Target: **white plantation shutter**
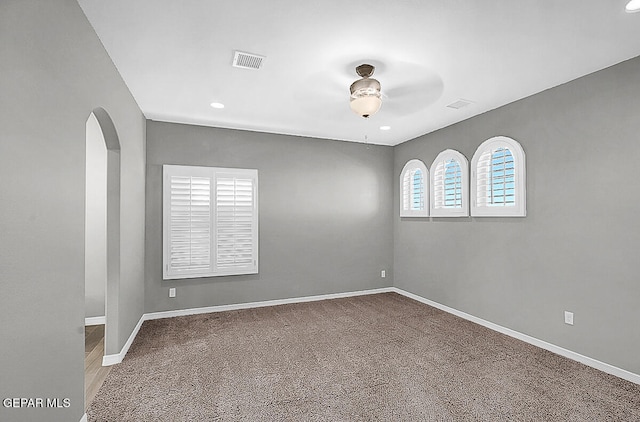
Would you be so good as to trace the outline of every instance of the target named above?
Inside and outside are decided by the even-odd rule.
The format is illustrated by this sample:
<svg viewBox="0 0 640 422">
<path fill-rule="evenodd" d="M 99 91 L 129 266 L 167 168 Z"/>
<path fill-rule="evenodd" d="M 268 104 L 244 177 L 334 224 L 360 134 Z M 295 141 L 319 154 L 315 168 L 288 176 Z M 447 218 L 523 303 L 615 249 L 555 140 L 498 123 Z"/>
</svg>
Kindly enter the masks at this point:
<svg viewBox="0 0 640 422">
<path fill-rule="evenodd" d="M 514 183 L 515 179 L 514 168 L 514 159 L 511 152 L 508 148 L 500 147 L 497 149 L 485 152 L 481 157 L 480 162 L 479 174 L 482 176 L 478 178 L 478 203 L 487 206 L 515 206 L 515 194 Z"/>
<path fill-rule="evenodd" d="M 491 157 L 492 153 L 491 150 L 487 150 L 480 155 L 476 170 L 477 173 L 475 186 L 477 194 L 476 203 L 478 207 L 484 207 L 489 206 L 489 200 L 490 196 L 489 192 L 491 173 Z"/>
<path fill-rule="evenodd" d="M 462 171 L 459 162 L 453 160 L 449 160 L 444 165 L 444 175 L 442 184 L 443 186 L 443 208 L 462 208 Z"/>
<path fill-rule="evenodd" d="M 402 199 L 401 212 L 408 212 L 412 210 L 412 200 L 414 185 L 413 187 L 412 176 L 411 171 L 407 171 L 402 178 L 402 185 L 401 189 L 402 195 Z"/>
<path fill-rule="evenodd" d="M 469 193 L 468 162 L 465 156 L 457 151 L 449 149 L 440 153 L 433 162 L 431 169 L 431 190 L 432 194 L 431 201 L 431 216 L 436 217 L 463 217 L 469 215 L 469 207 L 468 197 Z"/>
<path fill-rule="evenodd" d="M 512 139 L 504 137 L 496 137 L 485 141 L 478 149 L 474 155 L 472 162 L 472 216 L 526 216 L 526 173 L 524 152 L 519 143 Z"/>
<path fill-rule="evenodd" d="M 425 205 L 424 190 L 424 173 L 418 168 L 406 172 L 403 179 L 403 209 L 407 211 L 416 211 L 423 210 Z"/>
<path fill-rule="evenodd" d="M 254 242 L 256 215 L 254 188 L 254 180 L 250 178 L 236 177 L 232 175 L 223 176 L 219 175 L 216 180 L 216 247 L 216 265 L 218 269 L 245 269 L 254 267 L 256 243 Z"/>
<path fill-rule="evenodd" d="M 428 216 L 429 206 L 428 184 L 429 176 L 428 170 L 422 161 L 415 159 L 406 163 L 400 175 L 400 217 L 419 217 Z"/>
<path fill-rule="evenodd" d="M 164 165 L 163 170 L 164 175 L 163 198 L 163 279 L 171 279 L 257 273 L 258 265 L 258 219 L 257 196 L 257 170 L 252 170 L 205 167 Z"/>
<path fill-rule="evenodd" d="M 169 271 L 177 273 L 207 273 L 211 267 L 211 179 L 206 177 L 169 176 L 170 190 L 169 241 Z"/>
</svg>

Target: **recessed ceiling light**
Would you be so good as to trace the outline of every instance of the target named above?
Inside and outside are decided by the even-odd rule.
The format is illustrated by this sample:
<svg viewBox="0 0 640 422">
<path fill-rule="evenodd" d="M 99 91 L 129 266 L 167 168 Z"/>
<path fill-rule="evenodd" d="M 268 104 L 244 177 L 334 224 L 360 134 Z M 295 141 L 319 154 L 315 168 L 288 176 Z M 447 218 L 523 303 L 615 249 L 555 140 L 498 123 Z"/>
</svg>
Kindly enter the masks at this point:
<svg viewBox="0 0 640 422">
<path fill-rule="evenodd" d="M 391 126 L 386 126 L 386 125 L 384 126 L 380 126 L 380 128 L 378 129 L 385 131 L 390 130 L 391 128 Z"/>
<path fill-rule="evenodd" d="M 225 107 L 224 104 L 216 102 L 214 102 L 210 104 L 211 106 L 212 107 L 216 109 L 223 109 Z"/>
<path fill-rule="evenodd" d="M 625 8 L 626 12 L 628 13 L 632 13 L 639 12 L 640 10 L 640 0 L 630 0 L 627 4 Z"/>
</svg>

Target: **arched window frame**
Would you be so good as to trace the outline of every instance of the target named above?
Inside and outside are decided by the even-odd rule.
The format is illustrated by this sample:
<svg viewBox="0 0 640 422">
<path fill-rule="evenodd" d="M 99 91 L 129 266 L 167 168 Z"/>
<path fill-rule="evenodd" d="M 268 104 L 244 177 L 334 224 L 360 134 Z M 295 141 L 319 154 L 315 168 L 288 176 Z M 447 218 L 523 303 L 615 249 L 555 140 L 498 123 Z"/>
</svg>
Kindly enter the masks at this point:
<svg viewBox="0 0 640 422">
<path fill-rule="evenodd" d="M 522 217 L 526 216 L 526 163 L 524 151 L 521 145 L 513 139 L 503 136 L 497 136 L 484 141 L 478 148 L 474 154 L 471 164 L 472 173 L 471 176 L 471 215 L 481 217 L 485 216 L 510 217 Z M 482 174 L 487 172 L 487 166 L 490 166 L 483 157 L 486 153 L 492 156 L 499 148 L 504 148 L 509 150 L 513 158 L 514 164 L 514 205 L 510 206 L 495 206 L 482 204 L 479 200 L 486 192 L 479 192 L 479 184 L 482 185 L 483 179 Z"/>
<path fill-rule="evenodd" d="M 399 183 L 400 189 L 400 217 L 425 217 L 429 216 L 429 172 L 425 164 L 421 160 L 413 159 L 406 163 L 400 175 Z M 407 192 L 407 186 L 404 182 L 406 177 L 410 177 L 416 170 L 420 170 L 423 174 L 422 182 L 423 198 L 424 203 L 422 209 L 413 210 L 406 206 L 405 199 L 407 196 L 411 196 L 413 192 Z"/>
<path fill-rule="evenodd" d="M 457 151 L 452 149 L 448 149 L 438 154 L 431 167 L 430 184 L 430 215 L 433 217 L 469 217 L 469 164 L 467 159 L 464 155 Z M 446 170 L 445 165 L 453 160 L 460 166 L 460 176 L 461 202 L 460 207 L 446 207 L 444 203 L 444 181 L 445 183 L 444 174 Z"/>
</svg>

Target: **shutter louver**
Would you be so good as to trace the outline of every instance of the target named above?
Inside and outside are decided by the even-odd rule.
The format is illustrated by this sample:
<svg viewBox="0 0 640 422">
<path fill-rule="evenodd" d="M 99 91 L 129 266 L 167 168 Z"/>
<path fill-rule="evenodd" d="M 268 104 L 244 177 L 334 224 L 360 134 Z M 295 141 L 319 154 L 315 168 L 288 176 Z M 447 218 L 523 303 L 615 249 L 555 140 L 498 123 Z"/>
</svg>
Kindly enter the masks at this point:
<svg viewBox="0 0 640 422">
<path fill-rule="evenodd" d="M 251 267 L 254 263 L 254 204 L 253 180 L 249 179 L 230 177 L 218 177 L 216 183 L 216 193 L 217 197 L 216 208 L 216 265 L 218 269 L 240 268 Z"/>
<path fill-rule="evenodd" d="M 210 178 L 181 176 L 170 176 L 169 254 L 169 272 L 206 272 L 211 266 L 211 183 Z"/>
</svg>

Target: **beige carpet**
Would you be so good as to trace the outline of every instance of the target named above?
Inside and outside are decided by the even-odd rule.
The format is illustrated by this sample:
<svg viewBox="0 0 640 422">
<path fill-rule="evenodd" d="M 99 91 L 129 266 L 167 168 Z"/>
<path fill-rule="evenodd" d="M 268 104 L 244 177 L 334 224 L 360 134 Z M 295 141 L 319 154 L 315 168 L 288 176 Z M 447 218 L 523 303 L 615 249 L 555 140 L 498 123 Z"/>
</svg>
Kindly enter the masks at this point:
<svg viewBox="0 0 640 422">
<path fill-rule="evenodd" d="M 145 322 L 124 361 L 113 368 L 88 411 L 89 421 L 485 421 L 640 421 L 640 386 L 623 380 L 498 333 L 396 294 L 389 293 L 350 298 L 166 319 Z"/>
</svg>

